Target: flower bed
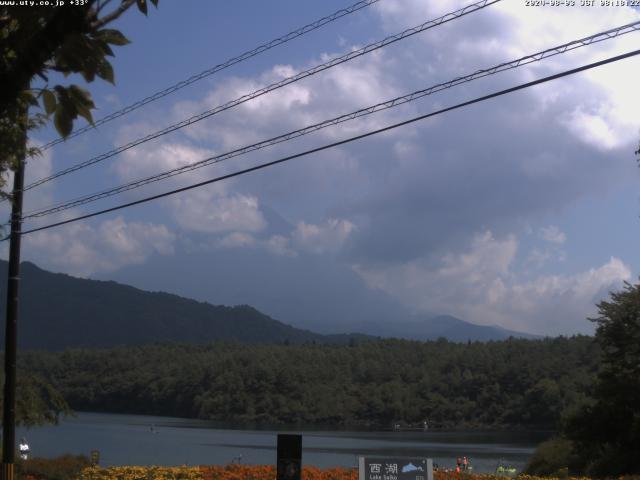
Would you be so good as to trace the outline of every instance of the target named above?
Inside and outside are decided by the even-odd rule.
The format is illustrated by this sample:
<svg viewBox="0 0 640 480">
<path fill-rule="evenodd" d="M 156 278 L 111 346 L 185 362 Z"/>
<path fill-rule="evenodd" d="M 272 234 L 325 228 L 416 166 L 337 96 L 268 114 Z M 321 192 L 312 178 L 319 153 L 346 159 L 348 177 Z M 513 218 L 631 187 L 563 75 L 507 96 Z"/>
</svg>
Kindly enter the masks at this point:
<svg viewBox="0 0 640 480">
<path fill-rule="evenodd" d="M 128 466 L 126 467 L 111 467 L 107 468 L 95 467 L 90 467 L 82 470 L 79 479 L 82 480 L 166 480 L 204 480 L 203 470 L 198 467 L 158 467 L 160 466 L 144 467 Z"/>
<path fill-rule="evenodd" d="M 107 468 L 91 467 L 84 469 L 81 473 L 79 480 L 276 480 L 276 467 L 271 465 L 245 465 L 231 464 L 222 466 L 178 467 L 111 467 Z M 302 480 L 358 480 L 358 471 L 354 468 L 338 468 L 322 469 L 310 466 L 303 466 Z M 436 471 L 434 475 L 434 480 L 505 480 L 505 477 L 489 474 L 471 474 Z M 517 480 L 561 480 L 552 477 L 539 477 L 524 475 L 519 475 Z M 626 476 L 617 480 L 640 480 L 639 476 Z M 562 480 L 591 480 L 585 477 L 570 477 Z"/>
<path fill-rule="evenodd" d="M 274 480 L 276 476 L 276 470 L 274 466 L 268 465 L 259 465 L 255 466 L 231 464 L 223 466 L 177 467 L 112 467 L 108 468 L 92 467 L 84 469 L 81 474 L 80 480 L 204 480 Z M 302 473 L 302 480 L 357 480 L 357 470 L 345 468 L 320 469 L 316 467 L 304 466 Z"/>
</svg>

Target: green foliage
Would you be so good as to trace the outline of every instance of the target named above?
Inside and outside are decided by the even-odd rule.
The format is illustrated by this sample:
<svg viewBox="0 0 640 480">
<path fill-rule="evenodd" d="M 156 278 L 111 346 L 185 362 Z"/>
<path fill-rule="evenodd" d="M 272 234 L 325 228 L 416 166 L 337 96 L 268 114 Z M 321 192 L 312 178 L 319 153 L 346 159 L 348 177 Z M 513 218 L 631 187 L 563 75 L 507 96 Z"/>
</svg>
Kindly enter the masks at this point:
<svg viewBox="0 0 640 480">
<path fill-rule="evenodd" d="M 89 0 L 85 4 L 71 8 L 53 8 L 46 6 L 14 7 L 0 6 L 0 76 L 3 80 L 3 86 L 0 90 L 0 190 L 5 185 L 6 177 L 2 174 L 16 165 L 16 158 L 24 159 L 25 153 L 38 153 L 25 151 L 25 132 L 42 125 L 51 118 L 56 129 L 63 138 L 72 132 L 74 122 L 79 116 L 84 118 L 89 124 L 93 124 L 91 111 L 95 106 L 88 91 L 76 85 L 49 85 L 49 78 L 52 72 L 66 77 L 77 73 L 88 83 L 98 77 L 111 83 L 115 82 L 114 70 L 108 58 L 115 56 L 111 46 L 122 46 L 130 43 L 119 30 L 103 28 L 136 3 L 140 11 L 147 15 L 147 3 L 143 0 L 121 0 L 120 5 L 109 12 L 105 12 L 105 3 Z M 29 107 L 42 107 L 43 113 L 37 113 L 31 119 L 27 119 L 25 113 Z M 45 83 L 39 88 L 31 88 L 37 77 Z M 151 2 L 157 7 L 157 0 Z"/>
<path fill-rule="evenodd" d="M 45 271 L 25 261 L 21 268 L 21 317 L 19 348 L 45 349 L 49 350 L 77 346 L 95 347 L 162 342 L 205 343 L 217 340 L 231 340 L 280 343 L 287 339 L 292 343 L 311 341 L 325 342 L 325 336 L 295 328 L 273 319 L 249 306 L 216 306 L 164 293 L 145 292 L 132 287 L 110 282 L 93 281 Z M 0 311 L 5 308 L 6 294 L 7 262 L 0 260 Z M 0 342 L 5 332 L 0 329 Z M 89 318 L 92 326 L 86 326 Z M 344 336 L 341 340 L 345 341 L 350 337 Z"/>
<path fill-rule="evenodd" d="M 611 299 L 598 304 L 599 316 L 592 320 L 597 323 L 596 338 L 602 349 L 601 365 L 593 393 L 593 400 L 568 418 L 564 428 L 566 436 L 574 441 L 581 460 L 580 468 L 587 474 L 598 476 L 640 473 L 640 383 L 640 286 L 627 283 L 622 291 L 611 293 Z"/>
<path fill-rule="evenodd" d="M 74 85 L 69 86 L 71 87 L 66 88 L 59 86 L 54 87 L 55 94 L 52 94 L 53 100 L 49 100 L 55 106 L 53 110 L 54 114 L 54 124 L 59 133 L 63 136 L 67 136 L 71 133 L 73 126 L 73 122 L 78 116 L 82 116 L 88 123 L 93 123 L 91 111 L 95 106 L 88 91 Z"/>
<path fill-rule="evenodd" d="M 564 438 L 558 437 L 549 440 L 540 444 L 526 466 L 525 473 L 529 475 L 557 477 L 564 478 L 568 476 L 570 464 L 572 466 L 576 462 L 573 444 L 570 440 Z"/>
<path fill-rule="evenodd" d="M 382 340 L 351 345 L 270 345 L 218 343 L 207 346 L 154 345 L 96 350 L 70 350 L 58 353 L 31 353 L 20 358 L 23 366 L 50 379 L 75 410 L 178 416 L 240 423 L 353 425 L 387 427 L 394 423 L 419 426 L 426 420 L 432 428 L 502 428 L 512 426 L 554 428 L 561 413 L 588 389 L 597 365 L 598 350 L 589 336 L 538 340 L 512 340 L 497 342 L 464 344 L 394 340 Z"/>
<path fill-rule="evenodd" d="M 56 424 L 61 415 L 71 414 L 71 410 L 59 391 L 41 376 L 25 370 L 19 370 L 17 373 L 16 390 L 16 424 L 29 427 L 38 425 L 51 424 Z M 2 408 L 3 399 L 0 394 L 0 411 Z M 0 374 L 0 384 L 4 384 L 4 378 Z"/>
<path fill-rule="evenodd" d="M 16 471 L 18 478 L 25 479 L 30 477 L 36 480 L 75 480 L 80 477 L 81 470 L 90 466 L 90 461 L 85 455 L 64 455 L 53 459 L 36 458 L 25 460 L 17 460 L 16 465 Z"/>
</svg>

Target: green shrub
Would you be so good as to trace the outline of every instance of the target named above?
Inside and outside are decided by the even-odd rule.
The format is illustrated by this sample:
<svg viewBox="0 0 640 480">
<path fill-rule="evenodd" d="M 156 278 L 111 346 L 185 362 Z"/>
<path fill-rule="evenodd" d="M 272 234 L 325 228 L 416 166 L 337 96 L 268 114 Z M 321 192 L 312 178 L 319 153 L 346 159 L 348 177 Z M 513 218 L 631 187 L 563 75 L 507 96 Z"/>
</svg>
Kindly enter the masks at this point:
<svg viewBox="0 0 640 480">
<path fill-rule="evenodd" d="M 37 458 L 25 460 L 18 460 L 16 463 L 16 472 L 18 480 L 25 480 L 29 479 L 42 480 L 76 480 L 79 476 L 81 471 L 90 465 L 89 459 L 83 455 L 64 455 L 53 459 Z"/>
<path fill-rule="evenodd" d="M 569 475 L 569 467 L 575 462 L 574 458 L 573 445 L 571 441 L 563 438 L 554 438 L 540 444 L 529 461 L 525 469 L 526 474 L 538 476 L 550 476 L 562 478 L 567 478 Z"/>
</svg>

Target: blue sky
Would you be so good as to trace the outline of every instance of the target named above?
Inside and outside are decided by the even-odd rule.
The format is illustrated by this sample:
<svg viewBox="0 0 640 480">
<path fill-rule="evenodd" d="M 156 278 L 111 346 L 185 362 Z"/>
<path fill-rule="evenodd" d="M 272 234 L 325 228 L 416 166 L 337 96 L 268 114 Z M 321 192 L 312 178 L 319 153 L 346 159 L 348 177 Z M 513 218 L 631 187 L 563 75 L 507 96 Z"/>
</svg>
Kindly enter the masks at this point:
<svg viewBox="0 0 640 480">
<path fill-rule="evenodd" d="M 550 335 L 593 331 L 585 317 L 596 313 L 593 305 L 625 281 L 637 282 L 639 272 L 640 206 L 637 187 L 640 174 L 633 151 L 638 148 L 640 99 L 635 83 L 640 61 L 635 58 L 449 113 L 378 136 L 256 173 L 94 219 L 26 236 L 22 256 L 48 269 L 92 278 L 115 279 L 148 289 L 164 290 L 215 303 L 248 303 L 285 322 L 322 331 L 345 331 L 370 322 L 392 322 L 404 314 L 450 314 L 473 322 Z M 26 211 L 185 164 L 584 36 L 640 19 L 639 11 L 623 7 L 526 7 L 521 0 L 507 0 L 324 72 L 27 193 Z M 344 1 L 310 2 L 173 2 L 165 0 L 146 17 L 131 11 L 116 24 L 133 42 L 115 52 L 116 87 L 97 81 L 89 86 L 98 107 L 97 118 L 347 5 Z M 380 0 L 377 4 L 191 86 L 109 124 L 57 146 L 28 164 L 28 179 L 32 181 L 361 46 L 467 5 L 460 1 Z M 634 33 L 436 94 L 416 102 L 127 193 L 116 198 L 28 224 L 35 226 L 188 184 L 344 138 L 520 83 L 637 48 L 640 33 Z M 47 129 L 34 135 L 34 143 L 55 138 Z"/>
</svg>

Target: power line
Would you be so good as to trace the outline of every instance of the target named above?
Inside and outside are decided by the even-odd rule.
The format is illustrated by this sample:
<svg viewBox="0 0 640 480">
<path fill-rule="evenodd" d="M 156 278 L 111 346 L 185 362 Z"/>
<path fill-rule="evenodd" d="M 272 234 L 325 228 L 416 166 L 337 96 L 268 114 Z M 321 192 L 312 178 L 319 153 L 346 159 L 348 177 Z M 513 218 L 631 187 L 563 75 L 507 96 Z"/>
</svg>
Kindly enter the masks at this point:
<svg viewBox="0 0 640 480">
<path fill-rule="evenodd" d="M 640 54 L 640 49 L 579 67 L 499 91 L 426 114 L 422 115 L 359 135 L 272 161 L 194 184 L 113 207 L 21 232 L 23 235 L 52 228 L 137 205 L 214 183 L 262 169 L 325 150 L 378 134 L 425 119 L 447 112 L 468 106 L 540 84 L 635 56 Z M 4 237 L 3 241 L 10 237 Z"/>
<path fill-rule="evenodd" d="M 24 190 L 29 190 L 57 178 L 105 160 L 132 148 L 175 131 L 232 108 L 280 88 L 359 57 L 388 45 L 474 12 L 496 3 L 502 0 L 482 0 L 480 1 L 417 26 L 407 29 L 400 33 L 393 35 L 341 56 L 284 79 L 194 116 L 116 148 L 110 151 L 65 169 L 27 185 Z"/>
<path fill-rule="evenodd" d="M 338 19 L 378 2 L 380 0 L 362 0 L 346 8 L 342 9 L 280 37 L 272 40 L 253 49 L 245 52 L 222 63 L 203 71 L 149 96 L 95 121 L 93 125 L 88 125 L 75 131 L 65 138 L 58 138 L 39 148 L 42 150 L 46 150 L 62 142 L 80 135 L 90 130 L 127 114 L 147 104 L 164 97 L 198 81 L 241 62 L 249 59 L 319 28 Z"/>
<path fill-rule="evenodd" d="M 576 40 L 485 69 L 479 70 L 469 75 L 460 77 L 383 102 L 284 134 L 227 152 L 206 158 L 197 162 L 179 167 L 108 189 L 56 204 L 52 206 L 27 212 L 22 219 L 42 217 L 109 197 L 190 171 L 210 165 L 303 136 L 322 129 L 404 104 L 446 89 L 484 77 L 542 60 L 578 48 L 621 36 L 628 33 L 640 30 L 640 20 Z"/>
</svg>

